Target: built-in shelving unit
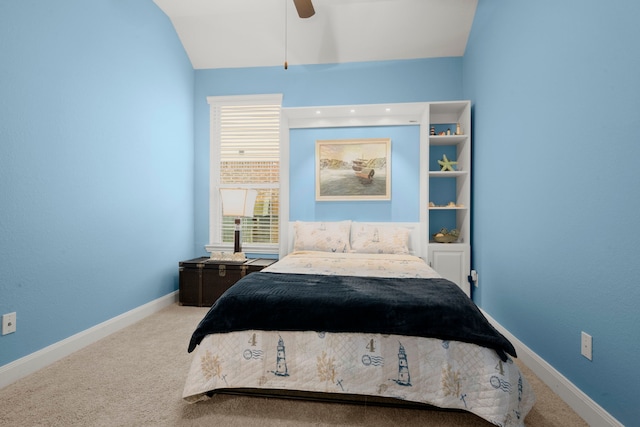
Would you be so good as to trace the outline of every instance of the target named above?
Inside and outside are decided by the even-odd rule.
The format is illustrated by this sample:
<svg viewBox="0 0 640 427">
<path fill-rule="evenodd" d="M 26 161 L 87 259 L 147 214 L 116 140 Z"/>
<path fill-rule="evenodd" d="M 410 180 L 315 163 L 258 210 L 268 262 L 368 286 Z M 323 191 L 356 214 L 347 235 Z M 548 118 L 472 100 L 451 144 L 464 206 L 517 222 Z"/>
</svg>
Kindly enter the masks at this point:
<svg viewBox="0 0 640 427">
<path fill-rule="evenodd" d="M 432 267 L 442 275 L 458 284 L 470 296 L 470 286 L 467 278 L 470 272 L 471 150 L 471 106 L 469 101 L 431 102 L 428 107 L 429 133 L 428 142 L 422 151 L 421 165 L 427 172 L 422 179 L 426 182 L 425 189 L 426 198 L 425 211 L 425 221 L 428 225 L 428 261 Z M 439 232 L 442 228 L 459 230 L 458 242 L 450 243 L 439 243 L 433 240 L 433 235 Z M 448 160 L 457 162 L 453 167 L 454 171 L 443 171 L 437 161 L 442 160 L 444 155 Z"/>
</svg>

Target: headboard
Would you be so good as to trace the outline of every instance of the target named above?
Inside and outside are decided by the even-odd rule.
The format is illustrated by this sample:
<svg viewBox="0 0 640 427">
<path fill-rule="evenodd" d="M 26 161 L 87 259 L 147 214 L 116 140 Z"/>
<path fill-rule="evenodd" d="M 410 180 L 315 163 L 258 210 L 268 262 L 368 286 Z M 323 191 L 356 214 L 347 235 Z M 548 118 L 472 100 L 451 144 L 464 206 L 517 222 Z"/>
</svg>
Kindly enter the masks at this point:
<svg viewBox="0 0 640 427">
<path fill-rule="evenodd" d="M 408 245 L 410 253 L 417 256 L 424 256 L 423 252 L 420 226 L 420 222 L 376 222 L 354 221 L 352 223 L 379 226 L 394 226 L 406 228 L 409 230 L 409 241 Z M 295 235 L 294 228 L 295 221 L 291 221 L 287 223 L 288 237 L 287 253 L 293 252 Z M 281 254 L 280 255 L 281 257 L 287 254 Z M 335 221 L 326 221 L 330 223 Z M 313 221 L 317 223 L 321 221 Z"/>
</svg>

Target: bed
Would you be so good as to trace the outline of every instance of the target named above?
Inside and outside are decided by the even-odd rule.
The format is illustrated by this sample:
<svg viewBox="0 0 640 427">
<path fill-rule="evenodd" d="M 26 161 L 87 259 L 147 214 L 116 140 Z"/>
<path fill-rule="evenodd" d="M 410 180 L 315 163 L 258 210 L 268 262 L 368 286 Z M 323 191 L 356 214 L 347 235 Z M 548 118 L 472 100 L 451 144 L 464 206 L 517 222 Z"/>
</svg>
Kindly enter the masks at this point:
<svg viewBox="0 0 640 427">
<path fill-rule="evenodd" d="M 441 277 L 420 258 L 411 254 L 409 234 L 395 226 L 382 227 L 341 222 L 296 224 L 294 251 L 266 269 L 246 276 L 229 289 L 211 308 L 193 333 L 188 348 L 194 355 L 182 396 L 191 403 L 208 399 L 213 393 L 239 390 L 279 395 L 296 393 L 342 399 L 424 404 L 442 408 L 469 411 L 498 426 L 521 426 L 535 399 L 532 389 L 513 361 L 515 350 L 509 341 L 492 327 L 479 310 L 457 285 Z"/>
</svg>

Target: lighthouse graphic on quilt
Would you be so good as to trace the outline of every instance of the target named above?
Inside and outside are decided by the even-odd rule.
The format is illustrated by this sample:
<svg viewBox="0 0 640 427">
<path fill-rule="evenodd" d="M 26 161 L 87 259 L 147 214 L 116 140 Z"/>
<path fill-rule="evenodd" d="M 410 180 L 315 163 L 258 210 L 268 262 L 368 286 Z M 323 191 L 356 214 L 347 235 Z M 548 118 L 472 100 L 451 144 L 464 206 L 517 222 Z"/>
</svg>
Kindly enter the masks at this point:
<svg viewBox="0 0 640 427">
<path fill-rule="evenodd" d="M 276 368 L 274 374 L 278 376 L 288 376 L 288 372 L 286 363 L 285 348 L 284 341 L 280 336 L 277 347 Z"/>
<path fill-rule="evenodd" d="M 407 386 L 411 386 L 410 378 L 410 374 L 408 365 L 406 352 L 404 346 L 399 342 L 398 363 L 398 377 L 395 381 L 398 385 Z"/>
</svg>

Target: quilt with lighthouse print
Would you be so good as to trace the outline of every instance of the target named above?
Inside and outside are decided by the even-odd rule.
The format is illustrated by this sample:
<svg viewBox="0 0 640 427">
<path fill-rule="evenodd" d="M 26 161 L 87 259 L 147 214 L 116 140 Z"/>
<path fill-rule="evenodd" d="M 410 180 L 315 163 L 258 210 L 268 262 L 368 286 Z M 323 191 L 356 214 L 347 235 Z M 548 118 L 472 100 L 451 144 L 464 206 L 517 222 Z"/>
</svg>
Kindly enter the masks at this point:
<svg viewBox="0 0 640 427">
<path fill-rule="evenodd" d="M 493 350 L 467 343 L 429 338 L 394 335 L 345 333 L 248 330 L 244 331 L 207 335 L 194 352 L 194 357 L 183 392 L 184 399 L 191 403 L 208 399 L 209 392 L 219 389 L 254 389 L 297 390 L 313 392 L 378 396 L 428 404 L 443 408 L 467 410 L 496 425 L 503 426 L 522 426 L 526 415 L 533 406 L 535 399 L 532 389 L 510 357 L 504 363 Z"/>
</svg>

